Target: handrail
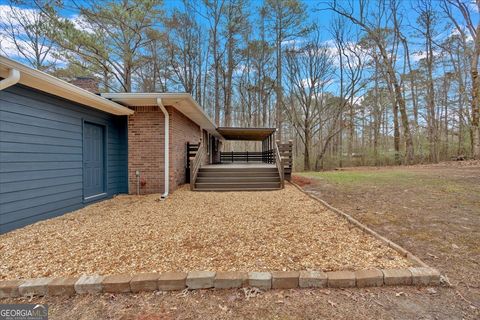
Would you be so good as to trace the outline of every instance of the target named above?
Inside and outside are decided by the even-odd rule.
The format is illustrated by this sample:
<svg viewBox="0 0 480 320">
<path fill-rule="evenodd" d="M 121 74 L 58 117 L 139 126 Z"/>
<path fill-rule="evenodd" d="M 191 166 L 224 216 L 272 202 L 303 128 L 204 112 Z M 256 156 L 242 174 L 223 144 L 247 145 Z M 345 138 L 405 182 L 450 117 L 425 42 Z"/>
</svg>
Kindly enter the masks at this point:
<svg viewBox="0 0 480 320">
<path fill-rule="evenodd" d="M 275 142 L 274 146 L 275 150 L 275 160 L 276 166 L 278 170 L 280 177 L 282 190 L 284 187 L 284 169 L 283 160 L 280 153 L 278 146 L 279 145 Z"/>
<path fill-rule="evenodd" d="M 204 161 L 204 159 L 206 155 L 206 148 L 202 145 L 204 144 L 200 143 L 198 149 L 198 150 L 194 158 L 195 159 L 190 160 L 190 189 L 194 191 L 195 182 L 201 165 Z"/>
</svg>

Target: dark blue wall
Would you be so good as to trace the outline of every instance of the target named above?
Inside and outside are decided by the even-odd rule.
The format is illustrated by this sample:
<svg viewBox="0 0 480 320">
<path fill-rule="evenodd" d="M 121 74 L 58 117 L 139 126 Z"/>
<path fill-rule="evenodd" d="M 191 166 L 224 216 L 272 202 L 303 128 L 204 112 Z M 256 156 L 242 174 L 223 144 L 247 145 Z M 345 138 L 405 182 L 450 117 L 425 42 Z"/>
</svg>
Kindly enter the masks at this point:
<svg viewBox="0 0 480 320">
<path fill-rule="evenodd" d="M 82 207 L 87 204 L 83 201 L 82 146 L 82 129 L 84 120 L 105 125 L 107 137 L 106 158 L 107 170 L 107 196 L 128 192 L 127 173 L 128 168 L 127 133 L 127 116 L 115 116 L 28 88 L 17 85 L 0 92 L 0 234 L 41 220 L 50 218 Z"/>
</svg>

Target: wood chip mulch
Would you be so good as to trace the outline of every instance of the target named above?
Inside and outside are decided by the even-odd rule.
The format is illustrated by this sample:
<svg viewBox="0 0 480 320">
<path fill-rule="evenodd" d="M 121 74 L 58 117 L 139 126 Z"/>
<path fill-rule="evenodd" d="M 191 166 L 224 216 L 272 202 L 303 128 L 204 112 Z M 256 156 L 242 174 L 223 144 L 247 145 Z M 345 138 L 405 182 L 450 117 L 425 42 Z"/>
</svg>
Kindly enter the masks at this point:
<svg viewBox="0 0 480 320">
<path fill-rule="evenodd" d="M 364 233 L 291 186 L 287 184 L 284 190 L 264 192 L 227 192 L 223 193 L 191 192 L 185 187 L 177 190 L 164 201 L 158 200 L 159 195 L 137 196 L 124 195 L 92 205 L 60 217 L 40 222 L 5 234 L 0 236 L 0 279 L 7 279 L 95 274 L 205 270 L 220 271 L 309 270 L 353 270 L 372 267 L 386 268 L 411 266 L 408 261 L 373 237 Z"/>
</svg>

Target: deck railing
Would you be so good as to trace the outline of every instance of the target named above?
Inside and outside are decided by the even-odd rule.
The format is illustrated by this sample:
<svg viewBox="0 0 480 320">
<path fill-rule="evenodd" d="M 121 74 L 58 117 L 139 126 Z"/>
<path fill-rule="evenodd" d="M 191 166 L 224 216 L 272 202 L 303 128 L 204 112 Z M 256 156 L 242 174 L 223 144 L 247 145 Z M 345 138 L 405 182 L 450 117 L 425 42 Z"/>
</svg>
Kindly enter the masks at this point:
<svg viewBox="0 0 480 320">
<path fill-rule="evenodd" d="M 264 162 L 265 156 L 263 152 L 253 152 L 249 151 L 243 152 L 229 151 L 231 152 L 221 152 L 220 155 L 220 159 L 222 163 L 226 163 L 228 162 L 232 163 L 237 162 Z"/>
<path fill-rule="evenodd" d="M 248 162 L 246 163 L 253 162 L 274 163 L 274 150 L 273 149 L 260 152 L 254 152 L 248 151 L 242 152 L 234 151 L 224 152 L 220 152 L 220 157 L 221 163 Z"/>
<path fill-rule="evenodd" d="M 200 143 L 198 147 L 198 150 L 194 158 L 190 160 L 190 190 L 194 190 L 196 178 L 197 178 L 198 172 L 202 164 L 205 162 L 207 154 L 206 147 L 205 149 L 204 144 Z"/>
<path fill-rule="evenodd" d="M 275 163 L 278 170 L 282 189 L 284 188 L 284 181 L 285 177 L 284 172 L 284 167 L 283 160 L 280 153 L 277 143 L 275 143 L 274 148 L 275 146 L 274 152 L 275 150 Z"/>
<path fill-rule="evenodd" d="M 280 155 L 283 161 L 284 169 L 284 176 L 286 180 L 290 181 L 291 177 L 292 170 L 293 164 L 293 142 L 291 141 L 286 142 L 288 143 L 281 143 L 277 141 L 277 145 L 280 153 Z"/>
<path fill-rule="evenodd" d="M 199 147 L 200 147 L 200 143 L 193 143 L 187 142 L 186 147 L 186 183 L 190 183 L 190 162 L 195 156 L 198 151 Z"/>
</svg>

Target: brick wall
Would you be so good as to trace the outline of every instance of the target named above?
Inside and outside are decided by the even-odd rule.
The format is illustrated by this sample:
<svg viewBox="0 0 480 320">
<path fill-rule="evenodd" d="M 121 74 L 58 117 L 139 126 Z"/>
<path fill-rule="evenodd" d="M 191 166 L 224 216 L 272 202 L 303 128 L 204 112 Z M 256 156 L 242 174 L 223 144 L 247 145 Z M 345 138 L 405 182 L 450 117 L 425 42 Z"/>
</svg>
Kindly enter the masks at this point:
<svg viewBox="0 0 480 320">
<path fill-rule="evenodd" d="M 129 189 L 129 194 L 136 194 L 137 190 L 137 185 L 136 170 L 140 170 L 140 194 L 164 193 L 164 116 L 158 106 L 143 106 L 131 108 L 136 112 L 128 118 L 128 137 L 129 159 L 128 165 Z M 180 184 L 185 183 L 186 146 L 186 142 L 197 143 L 200 139 L 200 127 L 193 122 L 176 109 L 170 106 L 166 106 L 170 119 L 170 193 Z"/>
<path fill-rule="evenodd" d="M 70 83 L 75 85 L 81 88 L 96 94 L 99 93 L 99 80 L 93 77 L 78 77 L 70 81 Z"/>
<path fill-rule="evenodd" d="M 193 122 L 182 113 L 176 109 L 172 108 L 172 112 L 171 121 L 173 124 L 170 128 L 170 185 L 175 187 L 186 182 L 186 173 L 185 168 L 187 163 L 186 150 L 186 142 L 197 143 L 202 139 L 200 127 Z"/>
</svg>

